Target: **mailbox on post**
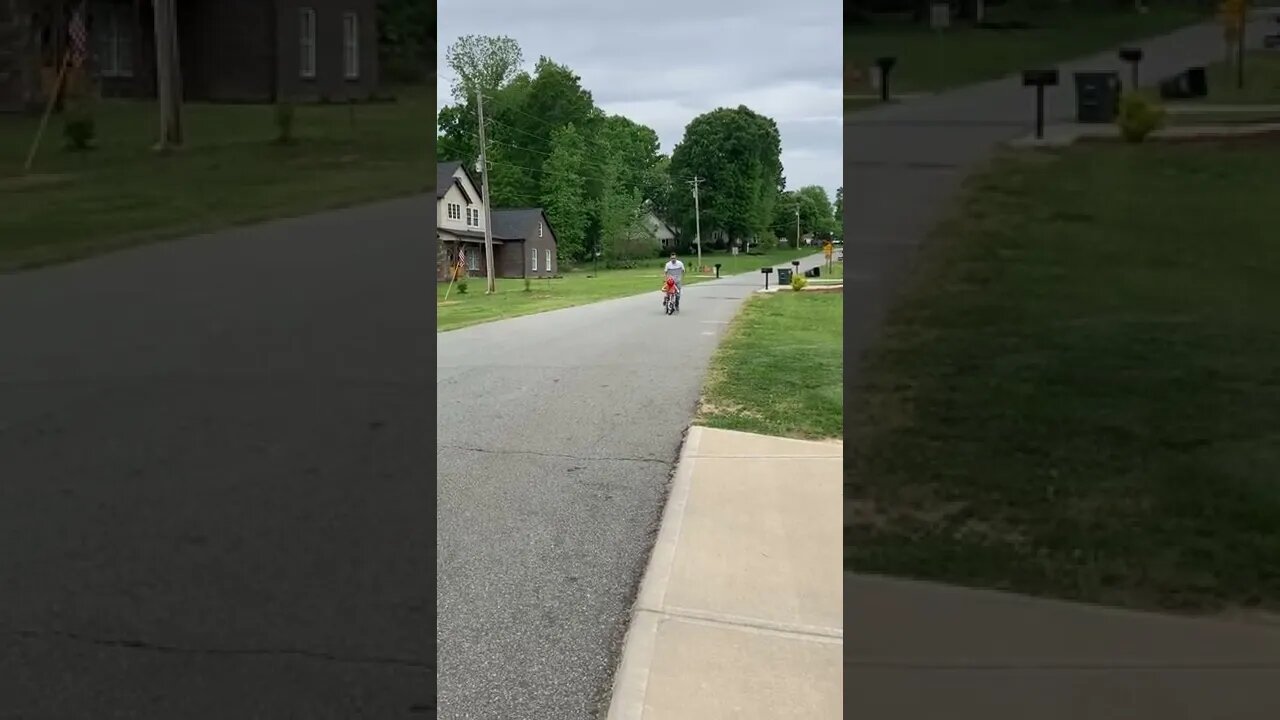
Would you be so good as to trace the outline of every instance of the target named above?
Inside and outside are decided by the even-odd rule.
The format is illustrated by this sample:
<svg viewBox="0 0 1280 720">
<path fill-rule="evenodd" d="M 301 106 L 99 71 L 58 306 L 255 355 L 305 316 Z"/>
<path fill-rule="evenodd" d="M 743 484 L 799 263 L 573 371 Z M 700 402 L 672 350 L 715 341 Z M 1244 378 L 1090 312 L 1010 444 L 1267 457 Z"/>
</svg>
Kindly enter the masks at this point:
<svg viewBox="0 0 1280 720">
<path fill-rule="evenodd" d="M 897 58 L 892 56 L 884 56 L 876 59 L 876 65 L 879 69 L 880 75 L 881 102 L 887 102 L 890 98 L 890 91 L 889 78 L 892 70 L 896 64 Z"/>
<path fill-rule="evenodd" d="M 773 271 L 773 267 L 766 267 L 761 269 L 761 273 L 764 274 L 765 282 L 765 289 L 768 290 L 769 288 L 769 276 Z"/>
<path fill-rule="evenodd" d="M 720 263 L 714 263 L 715 272 L 715 276 L 718 280 L 720 277 L 720 272 L 722 264 Z"/>
<path fill-rule="evenodd" d="M 1044 139 L 1044 88 L 1059 85 L 1059 72 L 1055 69 L 1041 69 L 1037 70 L 1027 70 L 1023 72 L 1023 86 L 1036 87 L 1036 139 Z"/>
</svg>

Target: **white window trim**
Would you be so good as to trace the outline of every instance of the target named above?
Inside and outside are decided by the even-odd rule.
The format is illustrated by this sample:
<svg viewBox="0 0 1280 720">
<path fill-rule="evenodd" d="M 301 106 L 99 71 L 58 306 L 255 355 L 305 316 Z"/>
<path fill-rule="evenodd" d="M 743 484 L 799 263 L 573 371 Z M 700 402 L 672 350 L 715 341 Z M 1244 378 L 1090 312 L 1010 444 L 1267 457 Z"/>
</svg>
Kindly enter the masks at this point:
<svg viewBox="0 0 1280 720">
<path fill-rule="evenodd" d="M 534 273 L 539 271 L 538 264 L 538 253 L 537 248 L 532 248 L 532 265 L 531 269 Z"/>
<path fill-rule="evenodd" d="M 348 80 L 358 80 L 360 76 L 360 34 L 359 17 L 357 13 L 347 12 L 343 16 L 344 77 Z"/>
<path fill-rule="evenodd" d="M 457 220 L 462 219 L 461 210 L 461 205 L 457 203 L 447 203 L 447 217 L 452 220 Z"/>
<path fill-rule="evenodd" d="M 311 7 L 299 7 L 299 59 L 300 63 L 299 72 L 300 77 L 306 79 L 314 79 L 316 75 L 316 53 L 317 17 L 315 9 Z M 311 32 L 308 37 L 307 29 Z"/>
<path fill-rule="evenodd" d="M 538 234 L 539 238 L 543 238 L 543 224 L 540 220 L 538 230 Z"/>
<path fill-rule="evenodd" d="M 545 269 L 548 273 L 552 272 L 552 264 L 551 249 L 545 249 L 544 253 L 545 265 Z"/>
</svg>

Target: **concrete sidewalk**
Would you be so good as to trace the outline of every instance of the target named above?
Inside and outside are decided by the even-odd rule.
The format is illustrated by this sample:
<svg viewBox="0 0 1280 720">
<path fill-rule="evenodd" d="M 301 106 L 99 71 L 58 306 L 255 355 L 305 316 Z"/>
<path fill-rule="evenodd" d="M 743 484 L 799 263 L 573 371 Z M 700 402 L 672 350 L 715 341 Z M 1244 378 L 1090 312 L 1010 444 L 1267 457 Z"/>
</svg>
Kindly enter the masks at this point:
<svg viewBox="0 0 1280 720">
<path fill-rule="evenodd" d="M 659 534 L 638 596 L 615 682 L 609 720 L 786 720 L 842 718 L 842 444 L 807 442 L 695 427 L 690 430 L 681 455 Z"/>
<path fill-rule="evenodd" d="M 851 635 L 845 658 L 848 706 L 855 716 L 873 718 L 947 718 L 951 720 L 1169 720 L 1199 718 L 1222 720 L 1273 720 L 1280 717 L 1280 626 L 1148 614 L 904 580 L 848 575 L 844 585 Z"/>
</svg>

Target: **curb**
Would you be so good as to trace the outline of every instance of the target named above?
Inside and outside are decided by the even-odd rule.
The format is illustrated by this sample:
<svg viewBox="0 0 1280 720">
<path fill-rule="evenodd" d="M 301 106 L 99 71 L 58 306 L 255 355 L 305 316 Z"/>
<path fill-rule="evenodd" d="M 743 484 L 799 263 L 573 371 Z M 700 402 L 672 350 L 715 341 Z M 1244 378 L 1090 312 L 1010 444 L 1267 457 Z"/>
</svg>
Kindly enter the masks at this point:
<svg viewBox="0 0 1280 720">
<path fill-rule="evenodd" d="M 641 720 L 644 714 L 649 672 L 661 618 L 656 610 L 662 607 L 675 557 L 685 510 L 692 485 L 693 464 L 690 459 L 696 455 L 701 441 L 703 427 L 691 426 L 680 454 L 671 489 L 658 532 L 632 612 L 632 619 L 624 640 L 622 655 L 615 677 L 607 720 Z"/>
</svg>

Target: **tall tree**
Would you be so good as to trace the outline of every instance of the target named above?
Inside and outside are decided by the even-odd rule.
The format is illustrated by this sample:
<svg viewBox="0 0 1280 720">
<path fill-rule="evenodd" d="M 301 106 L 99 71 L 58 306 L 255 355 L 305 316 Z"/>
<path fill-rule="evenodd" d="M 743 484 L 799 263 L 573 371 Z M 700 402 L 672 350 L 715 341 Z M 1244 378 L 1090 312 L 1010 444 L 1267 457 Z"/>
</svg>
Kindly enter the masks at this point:
<svg viewBox="0 0 1280 720">
<path fill-rule="evenodd" d="M 834 204 L 835 236 L 841 238 L 843 237 L 844 219 L 844 196 L 843 185 L 837 188 Z"/>
<path fill-rule="evenodd" d="M 608 260 L 613 261 L 628 259 L 633 255 L 629 241 L 634 235 L 641 213 L 641 202 L 638 190 L 626 188 L 622 182 L 622 168 L 619 153 L 608 147 L 601 168 L 601 190 L 597 205 L 600 249 Z"/>
<path fill-rule="evenodd" d="M 590 215 L 587 200 L 584 173 L 586 158 L 586 144 L 581 134 L 572 123 L 553 132 L 551 153 L 543 167 L 544 173 L 542 196 L 543 207 L 556 231 L 558 257 L 562 263 L 574 262 L 586 258 L 586 240 Z"/>
<path fill-rule="evenodd" d="M 506 85 L 516 76 L 523 61 L 523 54 L 518 42 L 508 36 L 488 36 L 468 35 L 460 38 L 446 50 L 446 62 L 455 74 L 451 89 L 454 99 L 463 103 L 474 100 L 474 96 L 477 91 L 490 95 Z"/>
<path fill-rule="evenodd" d="M 672 185 L 678 188 L 689 178 L 697 176 L 707 179 L 701 194 L 702 224 L 704 235 L 715 229 L 723 231 L 732 239 L 745 239 L 766 232 L 774 219 L 774 209 L 785 183 L 782 173 L 780 135 L 774 121 L 743 106 L 733 109 L 721 108 L 702 115 L 690 122 L 681 141 L 674 149 L 671 160 Z M 672 217 L 688 235 L 694 226 L 694 203 L 691 195 L 678 191 L 671 194 Z"/>
</svg>

